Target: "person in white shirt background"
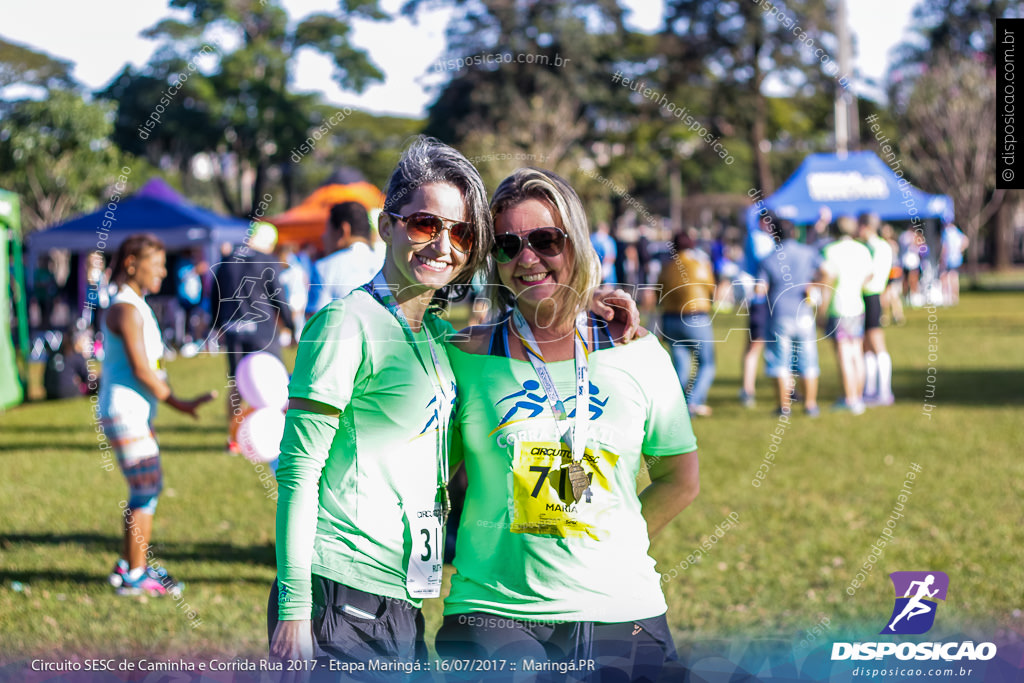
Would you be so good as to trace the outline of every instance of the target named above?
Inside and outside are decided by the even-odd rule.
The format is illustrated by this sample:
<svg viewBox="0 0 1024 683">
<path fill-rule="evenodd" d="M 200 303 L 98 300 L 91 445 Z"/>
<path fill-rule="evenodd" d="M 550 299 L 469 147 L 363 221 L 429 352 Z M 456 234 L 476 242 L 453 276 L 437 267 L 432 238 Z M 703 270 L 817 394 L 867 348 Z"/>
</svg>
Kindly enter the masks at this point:
<svg viewBox="0 0 1024 683">
<path fill-rule="evenodd" d="M 331 208 L 323 240 L 326 256 L 316 262 L 315 266 L 320 282 L 310 294 L 316 304 L 317 311 L 333 300 L 342 298 L 355 289 L 370 281 L 383 265 L 383 256 L 370 245 L 371 227 L 366 207 L 357 202 L 344 202 Z"/>
<path fill-rule="evenodd" d="M 940 281 L 945 305 L 955 305 L 959 303 L 959 269 L 963 263 L 963 255 L 969 245 L 969 240 L 959 228 L 949 221 L 943 228 L 941 237 L 940 272 Z"/>
<path fill-rule="evenodd" d="M 860 215 L 858 219 L 860 240 L 868 249 L 871 254 L 871 275 L 863 290 L 865 317 L 863 345 L 865 373 L 864 400 L 867 405 L 891 405 L 894 400 L 892 392 L 892 360 L 887 350 L 882 322 L 882 295 L 887 287 L 893 260 L 893 251 L 888 242 L 879 235 L 881 221 L 877 213 L 869 212 Z"/>
<path fill-rule="evenodd" d="M 296 253 L 295 247 L 290 244 L 279 244 L 276 253 L 282 267 L 279 278 L 284 290 L 285 299 L 290 310 L 295 331 L 295 337 L 297 341 L 305 321 L 305 310 L 307 306 L 310 288 L 309 277 Z M 290 344 L 290 337 L 285 341 L 281 342 L 283 346 Z M 290 335 L 289 331 L 283 331 L 281 335 Z"/>
</svg>

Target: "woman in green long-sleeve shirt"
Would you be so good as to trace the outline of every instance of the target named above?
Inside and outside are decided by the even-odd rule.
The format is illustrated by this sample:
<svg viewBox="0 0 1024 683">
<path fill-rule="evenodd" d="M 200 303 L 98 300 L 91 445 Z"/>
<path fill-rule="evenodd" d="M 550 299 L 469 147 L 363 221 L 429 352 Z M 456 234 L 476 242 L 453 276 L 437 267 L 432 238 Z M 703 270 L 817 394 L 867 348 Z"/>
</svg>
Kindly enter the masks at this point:
<svg viewBox="0 0 1024 683">
<path fill-rule="evenodd" d="M 289 407 L 278 472 L 277 554 L 278 586 L 270 606 L 271 656 L 308 661 L 321 654 L 356 665 L 372 658 L 409 661 L 424 653 L 421 599 L 440 595 L 443 529 L 447 506 L 449 423 L 456 392 L 443 341 L 452 328 L 433 313 L 437 293 L 450 284 L 467 282 L 488 253 L 492 234 L 483 184 L 475 168 L 458 151 L 429 138 L 419 138 L 404 153 L 388 184 L 379 232 L 389 246 L 384 266 L 372 282 L 322 309 L 305 326 L 289 390 Z"/>
</svg>

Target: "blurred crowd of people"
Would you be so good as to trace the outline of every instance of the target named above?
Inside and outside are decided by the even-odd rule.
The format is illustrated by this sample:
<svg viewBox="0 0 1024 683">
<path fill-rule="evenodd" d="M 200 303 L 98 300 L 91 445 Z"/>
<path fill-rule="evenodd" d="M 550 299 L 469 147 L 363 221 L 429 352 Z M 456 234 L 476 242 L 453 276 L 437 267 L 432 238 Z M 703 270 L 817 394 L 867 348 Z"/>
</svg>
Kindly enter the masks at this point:
<svg viewBox="0 0 1024 683">
<path fill-rule="evenodd" d="M 245 244 L 221 244 L 218 261 L 212 264 L 202 247 L 168 254 L 167 273 L 160 290 L 147 299 L 155 312 L 168 354 L 190 357 L 202 352 L 226 352 L 230 379 L 240 358 L 259 349 L 279 356 L 281 349 L 299 338 L 304 321 L 332 299 L 341 297 L 372 278 L 383 262 L 384 250 L 374 224 L 375 214 L 356 202 L 345 202 L 331 208 L 321 245 L 299 247 L 278 241 L 277 229 L 269 223 L 254 223 Z M 87 392 L 87 359 L 104 360 L 102 317 L 117 289 L 111 281 L 111 265 L 99 250 L 78 261 L 50 253 L 41 258 L 33 275 L 30 302 L 30 324 L 36 332 L 31 356 L 47 363 L 44 385 L 48 399 L 81 396 Z"/>
<path fill-rule="evenodd" d="M 716 375 L 716 344 L 726 339 L 730 331 L 712 324 L 717 311 L 736 312 L 747 319 L 747 331 L 741 361 L 741 382 L 738 398 L 745 407 L 753 407 L 758 370 L 764 355 L 765 373 L 774 385 L 777 413 L 789 415 L 794 401 L 801 401 L 807 415 L 818 417 L 818 341 L 830 340 L 835 347 L 842 390 L 832 409 L 861 414 L 868 406 L 893 404 L 891 358 L 885 343 L 884 326 L 904 324 L 904 306 L 955 305 L 959 299 L 959 271 L 969 241 L 953 223 L 943 226 L 938 258 L 933 258 L 922 230 L 908 229 L 899 236 L 875 214 L 834 218 L 824 209 L 816 223 L 803 229 L 766 213 L 755 230 L 743 236 L 739 230 L 723 226 L 713 239 L 710 230 L 691 229 L 675 235 L 668 249 L 658 255 L 643 226 L 635 243 L 617 243 L 600 228 L 593 235 L 594 246 L 605 264 L 624 264 L 620 269 L 609 268 L 606 282 L 640 286 L 642 308 L 649 315 L 658 314 L 648 326 L 656 328 L 669 345 L 691 414 L 710 417 L 712 409 L 706 401 Z"/>
<path fill-rule="evenodd" d="M 614 237 L 606 223 L 596 224 L 591 240 L 601 262 L 603 280 L 634 291 L 649 324 L 667 341 L 692 415 L 711 416 L 708 396 L 716 375 L 716 343 L 725 339 L 729 330 L 716 331 L 712 321 L 718 311 L 742 313 L 748 319 L 738 400 L 752 408 L 761 356 L 776 392 L 776 411 L 789 414 L 793 400 L 801 401 L 807 415 L 818 416 L 818 341 L 834 343 L 843 393 L 832 407 L 860 414 L 866 406 L 892 404 L 892 364 L 882 326 L 904 324 L 904 307 L 958 303 L 958 272 L 969 241 L 954 224 L 943 226 L 939 254 L 933 255 L 921 230 L 896 231 L 872 214 L 836 219 L 823 209 L 818 221 L 802 230 L 771 215 L 762 216 L 758 230 L 747 233 L 733 227 L 683 231 L 666 243 L 650 225 L 639 225 L 630 242 Z M 278 244 L 276 229 L 268 223 L 256 223 L 245 245 L 221 245 L 219 262 L 211 264 L 201 248 L 169 255 L 169 275 L 158 295 L 150 298 L 168 349 L 189 357 L 201 352 L 227 351 L 229 379 L 243 356 L 261 349 L 279 356 L 281 347 L 299 339 L 304 321 L 331 300 L 342 297 L 371 278 L 383 263 L 384 250 L 374 224 L 374 214 L 355 201 L 332 206 L 321 245 Z M 103 356 L 100 320 L 113 292 L 103 254 L 95 251 L 84 260 L 85 273 L 77 277 L 47 255 L 33 275 L 33 320 L 38 330 L 35 357 L 47 360 L 47 395 L 56 397 L 85 393 L 84 359 Z M 485 292 L 475 282 L 470 295 L 473 322 L 481 322 L 487 311 Z M 77 280 L 87 283 L 80 317 L 70 315 Z"/>
</svg>

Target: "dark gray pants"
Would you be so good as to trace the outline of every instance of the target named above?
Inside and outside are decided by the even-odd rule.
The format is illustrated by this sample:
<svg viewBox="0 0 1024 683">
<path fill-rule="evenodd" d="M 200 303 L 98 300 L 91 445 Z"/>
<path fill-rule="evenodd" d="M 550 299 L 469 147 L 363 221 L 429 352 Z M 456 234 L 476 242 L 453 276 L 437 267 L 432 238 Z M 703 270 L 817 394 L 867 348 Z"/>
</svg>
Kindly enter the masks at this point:
<svg viewBox="0 0 1024 683">
<path fill-rule="evenodd" d="M 319 647 L 330 656 L 319 659 L 312 681 L 334 681 L 347 680 L 375 681 L 416 680 L 421 677 L 415 674 L 405 677 L 393 670 L 370 671 L 369 663 L 420 662 L 426 667 L 427 651 L 424 639 L 425 626 L 421 610 L 404 600 L 376 595 L 352 588 L 326 578 L 313 575 L 313 632 Z M 276 579 L 271 589 L 268 605 L 268 642 L 272 639 L 278 620 L 278 585 Z M 354 671 L 350 669 L 361 665 L 367 669 Z M 374 616 L 369 619 L 359 613 Z M 348 664 L 352 667 L 343 667 L 338 664 Z"/>
<path fill-rule="evenodd" d="M 445 616 L 435 644 L 439 657 L 453 659 L 503 661 L 508 663 L 503 669 L 482 673 L 463 673 L 450 676 L 448 680 L 490 682 L 520 680 L 527 664 L 564 663 L 577 662 L 578 668 L 564 673 L 556 671 L 538 674 L 535 680 L 539 683 L 570 681 L 599 682 L 634 682 L 679 681 L 684 674 L 664 615 L 647 619 L 618 623 L 574 622 L 532 622 L 476 612 Z"/>
</svg>

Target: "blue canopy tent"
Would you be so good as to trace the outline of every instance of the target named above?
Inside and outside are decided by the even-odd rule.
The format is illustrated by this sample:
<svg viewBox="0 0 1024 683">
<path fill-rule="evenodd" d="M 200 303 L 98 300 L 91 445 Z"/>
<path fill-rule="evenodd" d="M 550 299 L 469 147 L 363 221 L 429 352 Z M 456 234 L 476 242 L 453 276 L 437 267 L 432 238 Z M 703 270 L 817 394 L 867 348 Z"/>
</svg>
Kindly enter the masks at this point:
<svg viewBox="0 0 1024 683">
<path fill-rule="evenodd" d="M 217 263 L 220 259 L 219 247 L 223 243 L 240 244 L 245 242 L 250 225 L 248 221 L 219 214 L 191 203 L 160 178 L 154 178 L 145 183 L 138 192 L 119 202 L 109 204 L 94 212 L 33 234 L 28 239 L 28 263 L 35 264 L 40 254 L 52 249 L 66 249 L 79 254 L 79 308 L 86 290 L 84 261 L 90 251 L 101 251 L 112 255 L 128 236 L 142 232 L 153 233 L 162 240 L 170 253 L 200 247 L 209 263 Z"/>
<path fill-rule="evenodd" d="M 884 221 L 905 221 L 915 218 L 953 220 L 953 202 L 948 196 L 928 194 L 911 185 L 902 175 L 902 168 L 896 173 L 872 151 L 850 152 L 844 158 L 834 154 L 815 154 L 808 156 L 790 178 L 770 197 L 763 199 L 754 196 L 755 203 L 747 211 L 747 230 L 757 230 L 758 216 L 766 209 L 779 218 L 798 224 L 810 224 L 817 221 L 821 207 L 829 207 L 833 216 L 856 215 L 866 212 L 876 212 Z"/>
<path fill-rule="evenodd" d="M 102 251 L 112 253 L 130 235 L 141 232 L 153 232 L 162 240 L 169 251 L 183 250 L 195 247 L 205 247 L 212 262 L 216 262 L 216 249 L 223 241 L 238 245 L 245 240 L 249 226 L 249 221 L 218 214 L 189 202 L 161 179 L 155 178 L 149 181 L 135 194 L 117 203 L 31 235 L 28 240 L 30 263 L 34 263 L 39 254 L 49 249 L 66 249 L 78 252 Z"/>
</svg>

